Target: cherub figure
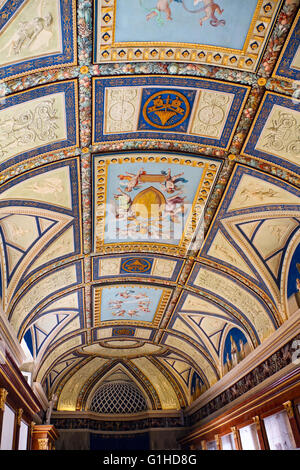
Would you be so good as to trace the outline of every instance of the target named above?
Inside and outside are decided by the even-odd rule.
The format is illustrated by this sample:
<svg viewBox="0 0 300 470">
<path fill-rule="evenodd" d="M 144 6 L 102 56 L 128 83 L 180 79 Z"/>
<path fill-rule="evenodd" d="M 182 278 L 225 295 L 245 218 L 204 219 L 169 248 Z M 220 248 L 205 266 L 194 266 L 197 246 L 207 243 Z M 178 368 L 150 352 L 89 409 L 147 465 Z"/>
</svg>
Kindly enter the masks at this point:
<svg viewBox="0 0 300 470">
<path fill-rule="evenodd" d="M 145 174 L 146 172 L 143 170 L 145 169 L 140 169 L 137 173 L 137 174 L 126 172 L 125 175 L 120 175 L 118 176 L 121 181 L 124 180 L 129 180 L 127 184 L 125 189 L 127 192 L 131 192 L 134 189 L 138 189 L 138 187 L 140 180 L 141 175 Z"/>
<path fill-rule="evenodd" d="M 126 310 L 119 310 L 121 311 L 113 312 L 112 311 L 112 316 L 119 317 L 124 317 L 125 313 L 126 315 Z"/>
<path fill-rule="evenodd" d="M 148 296 L 146 294 L 142 293 L 134 295 L 134 298 L 138 300 L 139 299 L 143 299 L 147 298 L 148 300 Z"/>
<path fill-rule="evenodd" d="M 170 217 L 171 221 L 175 223 L 180 221 L 179 220 L 177 216 L 177 215 L 180 211 L 183 216 L 184 212 L 184 204 L 185 198 L 178 195 L 181 193 L 178 193 L 178 194 L 167 199 L 166 200 L 165 211 Z"/>
<path fill-rule="evenodd" d="M 167 169 L 169 170 L 167 172 L 163 171 L 161 173 L 167 177 L 162 185 L 163 189 L 168 193 L 172 194 L 173 193 L 179 189 L 176 185 L 179 182 L 187 183 L 187 180 L 181 177 L 181 176 L 185 174 L 183 172 L 179 174 L 172 176 L 171 173 L 171 169 Z"/>
<path fill-rule="evenodd" d="M 135 316 L 138 317 L 139 315 L 138 316 L 138 311 L 136 310 L 129 310 L 127 313 L 127 315 L 131 317 L 131 318 Z"/>
<path fill-rule="evenodd" d="M 131 209 L 132 204 L 132 200 L 130 196 L 119 188 L 118 189 L 118 190 L 120 194 L 115 194 L 114 197 L 117 201 L 118 199 L 119 205 L 117 211 L 116 218 L 121 219 L 126 219 L 130 217 L 134 217 L 134 213 Z"/>
<path fill-rule="evenodd" d="M 128 290 L 123 291 L 119 293 L 119 296 L 126 299 L 131 298 L 132 298 L 132 294 L 135 292 L 131 290 L 126 289 Z"/>
<path fill-rule="evenodd" d="M 161 14 L 163 11 L 166 15 L 166 19 L 168 20 L 172 20 L 171 13 L 170 4 L 171 4 L 173 0 L 158 0 L 156 6 L 157 7 L 152 10 L 151 10 L 149 14 L 147 14 L 146 18 L 148 21 L 152 18 L 154 17 L 158 17 L 157 20 L 160 21 L 161 19 Z"/>
</svg>

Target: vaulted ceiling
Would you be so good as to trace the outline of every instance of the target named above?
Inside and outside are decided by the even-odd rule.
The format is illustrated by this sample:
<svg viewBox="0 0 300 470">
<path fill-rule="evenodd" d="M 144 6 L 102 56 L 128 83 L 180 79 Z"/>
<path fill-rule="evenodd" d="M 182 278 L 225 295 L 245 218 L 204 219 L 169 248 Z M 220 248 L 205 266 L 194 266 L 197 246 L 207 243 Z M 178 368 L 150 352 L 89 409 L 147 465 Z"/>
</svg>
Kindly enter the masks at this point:
<svg viewBox="0 0 300 470">
<path fill-rule="evenodd" d="M 0 241 L 2 309 L 19 341 L 26 344 L 32 355 L 30 367 L 34 382 L 40 382 L 48 396 L 58 395 L 57 409 L 65 412 L 88 409 L 91 397 L 99 384 L 126 377 L 142 390 L 151 409 L 176 410 L 186 407 L 225 376 L 280 329 L 299 308 L 300 204 L 299 181 L 300 143 L 299 69 L 300 65 L 298 0 L 219 0 L 215 1 L 187 0 L 1 0 L 0 7 Z"/>
</svg>

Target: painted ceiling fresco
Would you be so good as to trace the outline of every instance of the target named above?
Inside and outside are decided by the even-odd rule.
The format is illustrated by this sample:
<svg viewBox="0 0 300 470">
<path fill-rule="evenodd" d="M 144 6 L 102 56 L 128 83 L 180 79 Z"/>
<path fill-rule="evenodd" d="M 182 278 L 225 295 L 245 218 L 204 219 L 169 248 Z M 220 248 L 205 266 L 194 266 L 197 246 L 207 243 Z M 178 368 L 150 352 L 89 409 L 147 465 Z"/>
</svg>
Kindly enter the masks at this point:
<svg viewBox="0 0 300 470">
<path fill-rule="evenodd" d="M 252 0 L 245 2 L 238 0 L 171 0 L 100 0 L 95 0 L 95 15 L 94 26 L 97 32 L 94 39 L 94 63 L 147 60 L 196 62 L 210 64 L 255 72 L 273 25 L 276 20 L 282 2 L 275 0 L 270 1 Z"/>
<path fill-rule="evenodd" d="M 255 361 L 256 349 L 268 344 L 300 315 L 300 181 L 299 0 L 258 0 L 164 0 L 0 0 L 0 279 L 1 311 L 17 340 L 28 347 L 32 357 L 24 367 L 32 373 L 32 380 L 41 384 L 49 400 L 56 393 L 58 412 L 88 410 L 95 390 L 102 384 L 115 380 L 133 382 L 145 397 L 148 407 L 157 410 L 179 410 L 203 402 L 222 380 L 237 380 L 246 364 Z"/>
</svg>

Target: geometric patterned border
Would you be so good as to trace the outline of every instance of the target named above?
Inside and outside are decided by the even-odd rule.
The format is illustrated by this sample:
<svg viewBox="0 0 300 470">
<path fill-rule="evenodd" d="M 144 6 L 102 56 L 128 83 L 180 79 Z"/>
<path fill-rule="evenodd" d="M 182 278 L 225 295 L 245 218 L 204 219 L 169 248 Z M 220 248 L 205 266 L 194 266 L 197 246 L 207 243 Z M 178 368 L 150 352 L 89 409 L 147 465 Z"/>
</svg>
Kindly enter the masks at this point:
<svg viewBox="0 0 300 470">
<path fill-rule="evenodd" d="M 65 275 L 65 283 L 60 286 L 57 282 L 56 289 L 50 292 L 38 299 L 36 303 L 32 302 L 32 305 L 28 309 L 25 314 L 26 316 L 22 319 L 17 333 L 20 335 L 24 333 L 24 329 L 27 325 L 28 321 L 32 318 L 36 311 L 41 309 L 41 307 L 49 303 L 49 301 L 54 300 L 58 294 L 70 289 L 75 286 L 82 283 L 83 277 L 83 265 L 81 260 L 71 263 L 47 273 L 31 284 L 19 298 L 14 304 L 12 308 L 9 313 L 8 318 L 11 322 L 15 311 L 18 306 L 18 302 L 21 298 L 21 302 L 27 292 L 31 292 L 40 281 L 45 281 L 47 277 L 53 277 L 53 273 L 58 280 L 58 275 L 59 273 L 62 280 L 64 273 Z M 69 279 L 69 268 L 73 268 L 75 272 L 75 279 Z"/>
<path fill-rule="evenodd" d="M 250 91 L 249 86 L 223 82 L 216 80 L 208 80 L 201 78 L 189 78 L 177 76 L 167 77 L 162 75 L 154 76 L 147 75 L 145 76 L 135 76 L 104 78 L 93 78 L 93 144 L 105 142 L 125 141 L 134 139 L 138 139 L 158 141 L 162 139 L 180 142 L 184 141 L 217 148 L 228 149 L 242 111 Z M 167 90 L 178 90 L 195 93 L 199 89 L 203 91 L 232 94 L 233 98 L 223 125 L 222 133 L 218 138 L 202 136 L 197 134 L 193 135 L 186 131 L 181 131 L 177 130 L 166 132 L 163 128 L 160 132 L 150 125 L 147 131 L 138 128 L 129 132 L 115 132 L 108 134 L 105 133 L 105 124 L 104 117 L 108 110 L 106 109 L 107 103 L 107 91 L 116 87 L 129 87 L 142 91 L 147 89 L 152 90 L 164 88 Z M 192 122 L 192 116 L 196 109 L 196 105 L 190 105 L 190 115 L 186 119 L 186 121 Z M 143 100 L 136 105 L 140 114 L 144 111 Z"/>
<path fill-rule="evenodd" d="M 255 214 L 260 214 L 256 217 L 262 217 L 262 211 L 266 218 L 271 211 L 276 214 L 282 211 L 283 205 L 278 203 L 276 205 L 275 202 L 261 206 L 251 207 L 251 202 L 249 207 L 230 209 L 231 202 L 243 177 L 248 176 L 254 177 L 261 181 L 262 185 L 272 184 L 286 191 L 288 191 L 294 196 L 300 196 L 300 191 L 296 188 L 280 179 L 258 171 L 254 169 L 237 164 L 234 169 L 225 193 L 224 194 L 213 222 L 210 227 L 199 255 L 199 261 L 208 260 L 217 262 L 215 257 L 208 254 L 209 250 L 220 227 L 224 229 L 224 224 L 229 219 L 239 216 L 251 219 L 255 219 Z M 266 283 L 265 277 L 260 275 L 256 267 L 252 264 L 246 250 L 241 248 L 232 238 L 230 243 L 244 260 L 253 273 L 254 277 L 235 266 L 233 269 L 253 283 L 253 282 L 259 287 L 261 295 L 265 298 L 269 297 L 268 301 L 272 300 L 274 307 L 278 301 L 274 299 L 274 294 L 271 293 Z M 286 204 L 284 207 L 287 218 L 290 210 L 295 212 L 299 211 L 299 206 L 296 204 Z M 222 259 L 221 264 L 228 267 L 232 270 L 233 266 Z M 257 250 L 251 245 L 259 259 L 261 258 Z M 225 230 L 224 233 L 229 242 L 228 234 Z M 275 278 L 270 270 L 269 272 L 273 279 Z M 293 237 L 294 231 L 289 237 Z M 289 244 L 287 240 L 286 246 Z M 274 279 L 277 284 L 277 279 Z"/>
<path fill-rule="evenodd" d="M 267 161 L 292 171 L 297 175 L 299 175 L 299 165 L 285 158 L 275 155 L 275 151 L 267 153 L 257 149 L 256 146 L 263 131 L 266 125 L 266 122 L 273 109 L 275 104 L 285 110 L 297 111 L 300 116 L 300 104 L 298 99 L 293 99 L 281 94 L 279 94 L 267 91 L 264 96 L 260 105 L 260 107 L 253 122 L 247 138 L 241 151 L 242 155 L 248 156 Z M 274 149 L 281 137 L 278 130 L 276 135 L 275 131 L 270 138 L 274 138 Z M 295 140 L 295 146 L 294 153 L 296 153 L 299 146 L 299 141 Z M 281 145 L 292 145 L 292 142 L 286 139 L 284 144 L 280 142 Z"/>
<path fill-rule="evenodd" d="M 94 63 L 151 61 L 203 63 L 209 65 L 227 67 L 254 72 L 257 68 L 267 40 L 274 25 L 283 0 L 274 0 L 267 2 L 259 0 L 255 11 L 242 49 L 235 49 L 216 46 L 210 46 L 206 44 L 197 44 L 174 42 L 115 42 L 116 4 L 117 0 L 94 0 L 94 52 L 93 57 Z"/>
<path fill-rule="evenodd" d="M 67 230 L 70 226 L 74 226 L 74 251 L 67 255 L 68 258 L 81 253 L 81 226 L 80 222 L 81 218 L 81 209 L 79 201 L 79 189 L 78 185 L 80 178 L 79 162 L 77 158 L 60 161 L 47 165 L 30 172 L 28 172 L 10 180 L 1 186 L 0 193 L 7 191 L 15 185 L 19 184 L 28 179 L 42 173 L 46 175 L 48 171 L 55 170 L 59 168 L 68 168 L 70 173 L 70 180 L 72 183 L 72 189 L 71 193 L 72 201 L 72 209 L 65 209 L 61 207 L 45 203 L 39 203 L 35 201 L 30 202 L 26 201 L 26 207 L 28 211 L 32 208 L 41 208 L 41 210 L 53 210 L 54 208 L 56 213 L 73 217 L 72 220 L 63 230 Z M 52 243 L 54 239 L 50 239 L 41 250 L 36 253 L 32 252 L 30 262 L 23 273 L 14 290 L 14 295 L 20 289 L 24 290 L 26 280 L 34 276 L 37 272 L 54 263 L 66 258 L 66 255 L 55 257 L 49 261 L 32 270 L 30 267 L 36 262 L 38 258 Z M 0 209 L 7 206 L 24 207 L 24 200 L 12 199 L 0 201 Z M 55 238 L 58 238 L 62 232 L 58 232 Z M 0 287 L 0 292 L 2 297 L 2 287 Z"/>
<path fill-rule="evenodd" d="M 195 288 L 200 291 L 201 295 L 205 295 L 207 299 L 218 303 L 222 306 L 241 322 L 248 326 L 247 331 L 252 330 L 256 339 L 252 335 L 252 341 L 258 341 L 257 345 L 261 343 L 258 333 L 252 321 L 250 321 L 244 309 L 239 307 L 235 304 L 232 303 L 232 299 L 226 299 L 224 294 L 220 293 L 217 294 L 212 292 L 209 288 L 199 287 L 195 282 L 201 268 L 204 268 L 208 274 L 215 273 L 226 280 L 232 280 L 232 277 L 223 272 L 221 273 L 217 269 L 197 263 L 196 262 L 187 281 L 187 285 Z M 260 298 L 260 297 L 244 284 L 236 279 L 233 282 L 240 288 L 240 292 L 245 292 L 258 302 L 269 318 L 271 324 L 275 330 L 281 325 L 281 321 L 278 315 L 273 315 L 268 304 L 268 299 L 264 300 Z"/>
<path fill-rule="evenodd" d="M 173 282 L 176 282 L 181 271 L 182 267 L 184 261 L 165 256 L 149 256 L 146 258 L 142 255 L 138 254 L 134 254 L 131 256 L 118 255 L 95 257 L 92 258 L 92 269 L 93 281 L 108 279 L 118 277 L 122 278 L 123 277 L 129 278 L 134 277 L 138 277 L 139 279 L 143 276 L 158 279 L 166 279 Z M 152 273 L 153 269 L 153 266 L 155 262 L 162 259 L 167 261 L 176 262 L 175 267 L 171 275 L 171 277 L 167 276 L 160 276 Z M 113 262 L 114 258 L 120 259 L 120 265 L 117 273 L 109 275 L 106 273 L 103 275 L 101 275 L 100 270 L 100 265 L 101 261 L 106 260 L 110 260 Z M 126 270 L 125 266 L 130 265 L 131 260 L 139 262 L 140 270 L 147 262 L 149 265 L 149 269 L 144 272 L 137 272 Z"/>
</svg>

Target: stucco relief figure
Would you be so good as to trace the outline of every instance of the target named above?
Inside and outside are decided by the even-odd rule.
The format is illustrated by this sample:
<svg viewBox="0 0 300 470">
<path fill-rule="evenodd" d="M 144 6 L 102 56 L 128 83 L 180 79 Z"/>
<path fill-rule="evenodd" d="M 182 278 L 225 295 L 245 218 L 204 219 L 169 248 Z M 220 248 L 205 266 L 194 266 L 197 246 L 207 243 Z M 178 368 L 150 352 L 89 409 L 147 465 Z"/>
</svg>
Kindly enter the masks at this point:
<svg viewBox="0 0 300 470">
<path fill-rule="evenodd" d="M 65 190 L 63 182 L 61 178 L 55 177 L 44 178 L 46 179 L 42 182 L 35 182 L 31 184 L 30 188 L 34 193 L 47 194 L 54 194 L 56 198 L 59 197 L 57 193 L 61 193 Z"/>
<path fill-rule="evenodd" d="M 254 202 L 258 201 L 261 202 L 266 198 L 276 198 L 278 193 L 271 188 L 266 189 L 262 186 L 257 185 L 256 187 L 250 188 L 244 188 L 240 193 L 240 198 L 241 202 L 251 201 Z"/>
<path fill-rule="evenodd" d="M 26 230 L 15 223 L 6 221 L 6 225 L 11 235 L 12 239 L 17 239 L 22 238 L 27 234 L 29 233 L 29 230 Z"/>
<path fill-rule="evenodd" d="M 10 43 L 9 51 L 9 55 L 19 55 L 23 48 L 30 50 L 33 43 L 40 35 L 45 29 L 50 27 L 53 21 L 53 16 L 49 13 L 42 17 L 36 17 L 29 21 L 24 21 L 19 23 L 17 30 Z"/>
</svg>

